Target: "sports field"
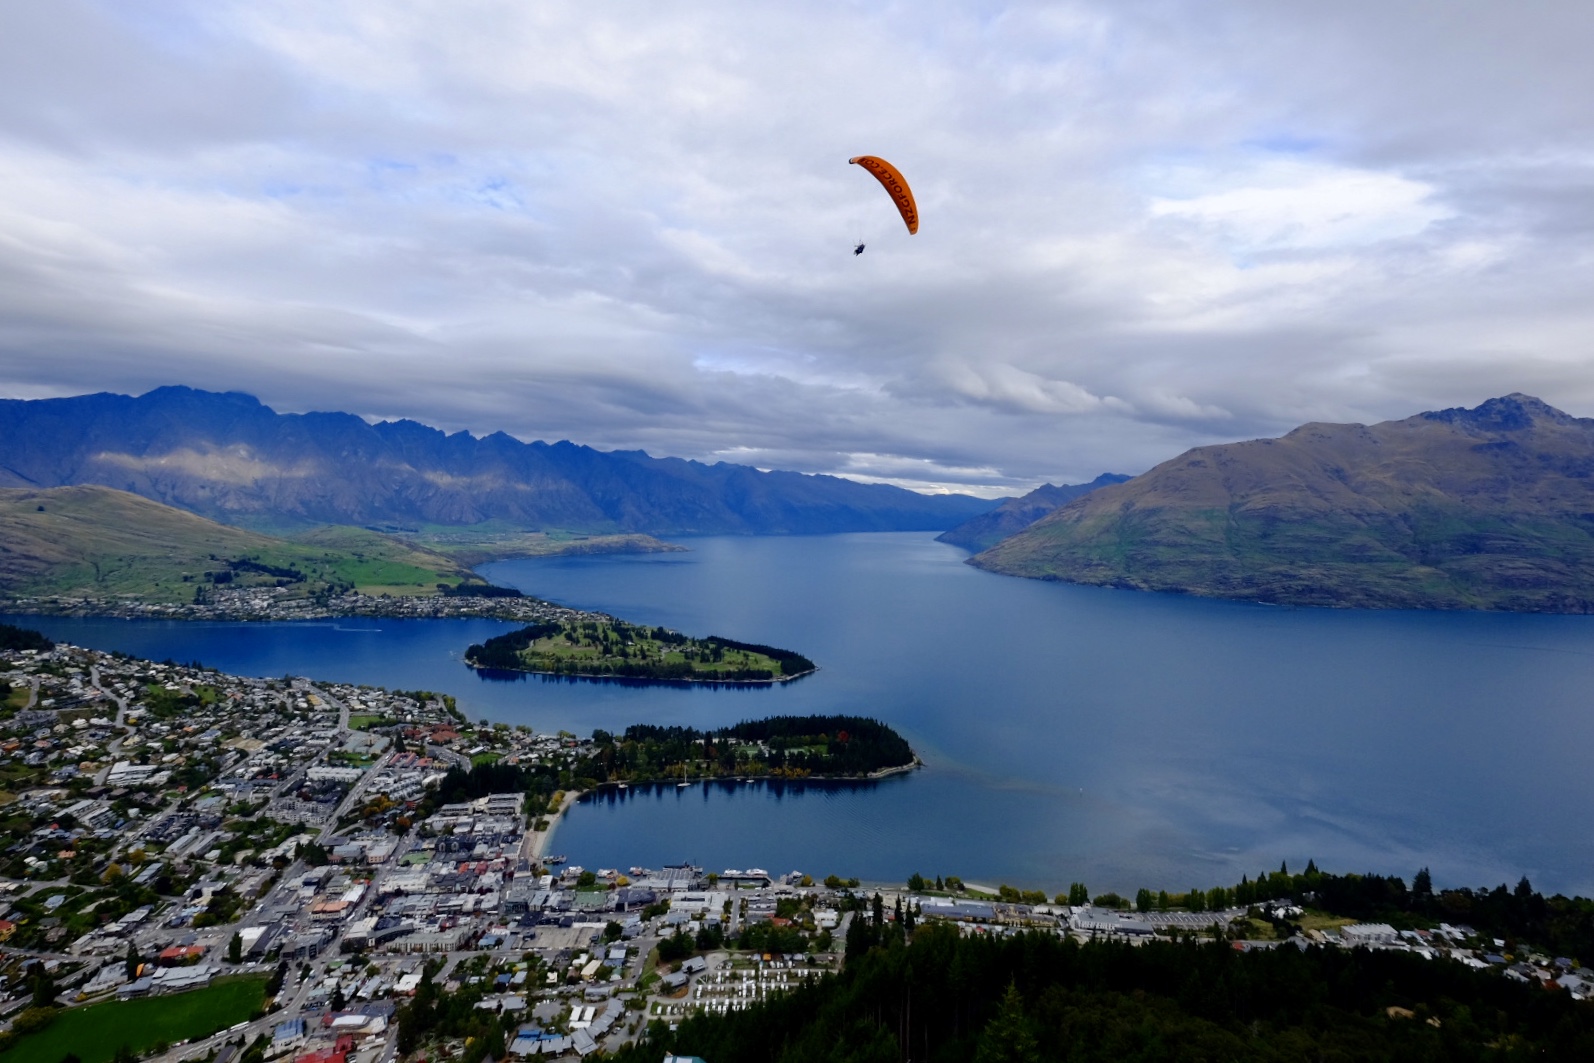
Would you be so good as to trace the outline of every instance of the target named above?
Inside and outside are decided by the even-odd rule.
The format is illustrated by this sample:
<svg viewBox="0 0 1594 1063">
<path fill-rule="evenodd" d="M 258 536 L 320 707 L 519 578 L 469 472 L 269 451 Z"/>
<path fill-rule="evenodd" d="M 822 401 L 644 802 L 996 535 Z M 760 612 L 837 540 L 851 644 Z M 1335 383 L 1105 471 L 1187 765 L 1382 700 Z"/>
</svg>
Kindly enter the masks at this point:
<svg viewBox="0 0 1594 1063">
<path fill-rule="evenodd" d="M 202 1037 L 249 1019 L 264 1003 L 265 977 L 233 977 L 192 992 L 126 1001 L 111 1001 L 62 1011 L 48 1028 L 21 1038 L 3 1056 L 4 1063 L 58 1063 L 70 1052 L 86 1063 L 108 1063 L 123 1043 L 142 1056 L 155 1045 Z"/>
</svg>

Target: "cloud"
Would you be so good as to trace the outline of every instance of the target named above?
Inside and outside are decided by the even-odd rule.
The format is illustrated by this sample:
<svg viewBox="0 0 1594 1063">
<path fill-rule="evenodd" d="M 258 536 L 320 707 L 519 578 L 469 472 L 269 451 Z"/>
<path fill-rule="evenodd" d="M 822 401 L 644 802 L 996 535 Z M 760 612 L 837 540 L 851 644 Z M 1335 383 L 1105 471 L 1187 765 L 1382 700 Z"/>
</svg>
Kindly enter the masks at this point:
<svg viewBox="0 0 1594 1063">
<path fill-rule="evenodd" d="M 248 390 L 283 410 L 319 408 L 718 460 L 993 491 L 1141 470 L 1192 445 L 1280 432 L 1304 420 L 1374 420 L 1525 389 L 1578 413 L 1593 413 L 1594 129 L 1589 4 L 1477 5 L 1148 0 L 862 6 L 835 0 L 760 5 L 378 0 L 63 0 L 0 9 L 0 393 L 32 396 L 179 383 Z M 924 225 L 909 238 L 877 184 L 844 160 L 863 151 L 893 159 L 913 181 Z"/>
<path fill-rule="evenodd" d="M 1152 217 L 1177 219 L 1210 230 L 1239 256 L 1278 250 L 1319 250 L 1362 247 L 1418 234 L 1454 213 L 1430 201 L 1434 187 L 1393 174 L 1281 161 L 1267 163 L 1255 174 L 1208 176 L 1207 183 L 1227 185 L 1223 190 L 1184 198 L 1154 198 L 1149 206 Z"/>
</svg>

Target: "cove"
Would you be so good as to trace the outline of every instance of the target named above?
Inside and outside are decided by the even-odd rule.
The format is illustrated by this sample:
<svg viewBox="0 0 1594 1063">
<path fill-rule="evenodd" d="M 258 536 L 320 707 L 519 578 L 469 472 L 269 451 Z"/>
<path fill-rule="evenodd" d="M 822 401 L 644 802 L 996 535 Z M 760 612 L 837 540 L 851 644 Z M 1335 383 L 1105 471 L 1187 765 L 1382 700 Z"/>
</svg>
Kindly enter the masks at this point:
<svg viewBox="0 0 1594 1063">
<path fill-rule="evenodd" d="M 645 623 L 796 649 L 817 661 L 819 672 L 782 688 L 679 687 L 479 678 L 458 659 L 465 646 L 511 626 L 487 621 L 340 621 L 334 624 L 184 624 L 53 618 L 13 619 L 82 645 L 205 663 L 244 674 L 297 675 L 453 692 L 469 716 L 583 732 L 641 721 L 712 726 L 765 714 L 846 712 L 878 716 L 903 733 L 927 763 L 923 771 L 866 785 L 657 788 L 595 795 L 572 810 L 552 846 L 584 866 L 654 865 L 686 859 L 712 868 L 757 866 L 896 882 L 914 871 L 1057 890 L 1078 879 L 1094 890 L 1208 887 L 1287 863 L 1409 875 L 1429 865 L 1438 884 L 1492 885 L 1527 874 L 1540 889 L 1594 893 L 1594 846 L 1582 818 L 1594 794 L 1594 619 L 1568 616 L 1301 610 L 1040 583 L 986 574 L 962 565 L 963 551 L 913 533 L 813 537 L 688 539 L 691 553 L 535 559 L 484 565 L 486 577 L 543 597 Z"/>
</svg>

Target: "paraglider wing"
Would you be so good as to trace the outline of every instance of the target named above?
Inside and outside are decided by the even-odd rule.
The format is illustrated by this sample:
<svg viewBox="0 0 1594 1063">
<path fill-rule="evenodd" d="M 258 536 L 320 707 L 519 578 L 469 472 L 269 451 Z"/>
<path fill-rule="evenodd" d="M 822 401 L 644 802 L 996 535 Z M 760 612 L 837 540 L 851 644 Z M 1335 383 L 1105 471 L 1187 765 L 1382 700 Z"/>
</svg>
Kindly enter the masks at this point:
<svg viewBox="0 0 1594 1063">
<path fill-rule="evenodd" d="M 913 195 L 905 179 L 893 165 L 878 157 L 865 155 L 850 158 L 848 163 L 859 165 L 872 174 L 891 195 L 910 234 L 916 234 L 918 229 L 918 213 Z"/>
</svg>

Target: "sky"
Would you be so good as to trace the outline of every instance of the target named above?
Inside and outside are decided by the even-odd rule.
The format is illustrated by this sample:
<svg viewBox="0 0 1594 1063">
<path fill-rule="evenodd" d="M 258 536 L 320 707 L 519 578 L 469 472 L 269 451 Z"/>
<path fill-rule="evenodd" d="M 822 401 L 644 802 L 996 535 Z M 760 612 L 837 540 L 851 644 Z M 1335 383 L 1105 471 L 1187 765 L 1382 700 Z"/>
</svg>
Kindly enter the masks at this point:
<svg viewBox="0 0 1594 1063">
<path fill-rule="evenodd" d="M 0 396 L 33 398 L 178 385 L 249 392 L 280 411 L 337 410 L 463 429 L 994 495 L 1115 472 L 1138 473 L 1195 445 L 1279 434 L 1307 420 L 1375 422 L 1522 390 L 1583 417 L 1594 407 L 1594 5 L 1584 0 L 1088 0 L 1050 3 L 463 0 L 55 0 L 0 5 Z M 849 156 L 889 158 L 914 186 L 922 228 L 909 237 L 885 192 Z"/>
</svg>

